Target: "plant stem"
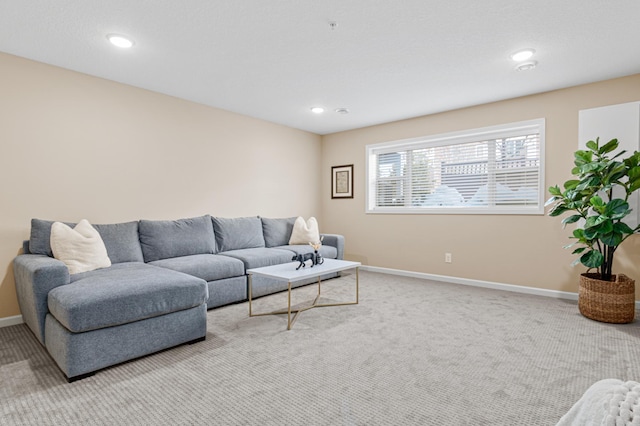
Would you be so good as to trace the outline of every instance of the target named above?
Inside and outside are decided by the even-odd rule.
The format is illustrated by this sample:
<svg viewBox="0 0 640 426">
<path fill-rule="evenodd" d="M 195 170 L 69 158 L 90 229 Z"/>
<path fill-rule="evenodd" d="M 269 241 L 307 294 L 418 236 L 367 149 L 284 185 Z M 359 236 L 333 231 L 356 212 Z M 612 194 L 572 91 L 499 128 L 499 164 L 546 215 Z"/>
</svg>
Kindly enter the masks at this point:
<svg viewBox="0 0 640 426">
<path fill-rule="evenodd" d="M 597 268 L 597 271 L 600 276 L 603 277 L 605 273 L 604 268 L 606 264 L 606 245 L 603 250 L 603 248 L 601 245 L 599 240 L 596 240 L 596 244 L 598 248 L 598 251 L 604 255 L 605 259 L 605 260 L 601 266 Z"/>
<path fill-rule="evenodd" d="M 604 260 L 602 266 L 601 279 L 604 281 L 611 281 L 612 273 L 612 268 L 613 260 L 615 249 L 615 247 L 611 246 L 605 245 L 603 250 Z"/>
</svg>

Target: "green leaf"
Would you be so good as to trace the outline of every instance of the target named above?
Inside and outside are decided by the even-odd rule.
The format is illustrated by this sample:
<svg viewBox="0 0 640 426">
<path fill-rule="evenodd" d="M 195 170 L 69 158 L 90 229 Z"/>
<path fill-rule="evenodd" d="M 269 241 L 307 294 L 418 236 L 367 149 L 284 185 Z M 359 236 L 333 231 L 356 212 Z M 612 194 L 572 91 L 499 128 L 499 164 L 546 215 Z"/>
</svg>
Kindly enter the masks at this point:
<svg viewBox="0 0 640 426">
<path fill-rule="evenodd" d="M 592 159 L 592 153 L 587 151 L 579 150 L 574 153 L 575 161 L 576 166 L 580 166 L 586 164 L 591 163 Z"/>
<path fill-rule="evenodd" d="M 597 196 L 593 196 L 590 200 L 591 205 L 594 207 L 600 207 L 604 206 L 604 203 L 601 197 L 596 195 Z"/>
<path fill-rule="evenodd" d="M 626 166 L 622 163 L 617 162 L 613 162 L 610 168 L 607 173 L 606 180 L 612 182 L 617 181 L 624 176 L 627 172 Z"/>
<path fill-rule="evenodd" d="M 579 180 L 569 180 L 565 182 L 563 186 L 564 186 L 565 191 L 575 189 L 580 182 Z"/>
<path fill-rule="evenodd" d="M 604 256 L 598 251 L 594 250 L 590 250 L 582 255 L 580 258 L 580 262 L 585 266 L 589 268 L 597 268 L 601 266 L 604 260 Z"/>
<path fill-rule="evenodd" d="M 573 201 L 581 198 L 581 193 L 578 191 L 572 189 L 570 190 L 565 191 L 564 197 L 571 201 Z"/>
<path fill-rule="evenodd" d="M 627 158 L 623 160 L 626 166 L 631 169 L 637 167 L 640 163 L 640 152 L 636 151 L 634 153 Z"/>
<path fill-rule="evenodd" d="M 599 148 L 598 153 L 601 154 L 609 153 L 617 148 L 619 144 L 617 139 L 612 139 L 604 145 L 603 146 Z"/>
<path fill-rule="evenodd" d="M 632 181 L 630 186 L 629 187 L 628 193 L 632 193 L 640 189 L 640 179 L 639 179 Z"/>
<path fill-rule="evenodd" d="M 546 201 L 544 205 L 546 207 L 552 204 L 557 201 L 562 199 L 562 198 L 557 196 L 553 196 Z"/>
<path fill-rule="evenodd" d="M 614 231 L 613 223 L 611 220 L 607 219 L 605 220 L 604 220 L 598 225 L 594 228 L 600 234 L 607 234 Z"/>
<path fill-rule="evenodd" d="M 629 209 L 623 212 L 615 214 L 610 217 L 613 220 L 620 220 L 624 218 L 631 213 L 631 211 L 633 210 Z"/>
<path fill-rule="evenodd" d="M 624 214 L 629 208 L 628 203 L 624 200 L 616 198 L 612 200 L 606 205 L 605 210 L 605 214 L 611 217 L 615 215 Z"/>
<path fill-rule="evenodd" d="M 579 185 L 577 185 L 575 189 L 579 191 L 582 191 L 586 189 L 592 189 L 592 187 L 595 187 L 600 186 L 601 182 L 600 178 L 596 176 L 591 176 L 581 181 Z"/>
<path fill-rule="evenodd" d="M 579 254 L 583 252 L 583 251 L 587 249 L 587 247 L 581 247 L 576 249 L 571 253 L 574 254 Z"/>
<path fill-rule="evenodd" d="M 548 192 L 552 195 L 557 196 L 561 196 L 562 194 L 562 193 L 558 186 L 556 184 L 555 186 L 549 187 Z"/>
<path fill-rule="evenodd" d="M 636 174 L 636 170 L 640 171 L 640 166 L 632 169 L 629 169 L 629 172 L 634 171 L 633 173 L 629 173 L 629 180 L 631 181 L 635 181 L 640 180 L 640 173 Z"/>
<path fill-rule="evenodd" d="M 571 215 L 573 216 L 569 216 L 562 220 L 561 224 L 565 225 L 569 224 L 574 223 L 580 220 L 583 217 L 580 215 Z"/>
<path fill-rule="evenodd" d="M 588 148 L 594 151 L 597 151 L 598 149 L 598 143 L 592 140 L 591 140 L 586 143 L 587 148 Z"/>
<path fill-rule="evenodd" d="M 636 166 L 631 168 L 630 168 L 627 173 L 628 173 L 630 179 L 636 179 L 640 177 L 640 167 Z"/>
<path fill-rule="evenodd" d="M 604 222 L 610 219 L 603 215 L 595 215 L 593 216 L 589 216 L 586 218 L 585 227 L 584 225 L 585 230 L 596 227 L 600 225 Z"/>
<path fill-rule="evenodd" d="M 606 235 L 601 236 L 600 240 L 607 246 L 616 247 L 621 244 L 623 237 L 622 235 L 616 232 L 611 232 L 609 233 L 604 234 Z"/>
<path fill-rule="evenodd" d="M 634 233 L 634 230 L 625 223 L 623 222 L 618 222 L 614 224 L 614 231 L 623 234 L 630 234 Z"/>
<path fill-rule="evenodd" d="M 584 237 L 586 241 L 590 241 L 594 240 L 598 238 L 600 234 L 597 228 L 588 228 L 590 229 L 585 229 L 585 232 Z"/>
<path fill-rule="evenodd" d="M 549 212 L 548 215 L 553 217 L 558 216 L 562 214 L 567 211 L 571 211 L 562 203 L 558 203 L 560 204 L 556 204 Z"/>
<path fill-rule="evenodd" d="M 603 166 L 603 164 L 599 162 L 589 162 L 591 163 L 586 163 L 579 166 L 580 173 L 583 174 L 587 174 L 594 171 L 600 170 Z"/>
</svg>

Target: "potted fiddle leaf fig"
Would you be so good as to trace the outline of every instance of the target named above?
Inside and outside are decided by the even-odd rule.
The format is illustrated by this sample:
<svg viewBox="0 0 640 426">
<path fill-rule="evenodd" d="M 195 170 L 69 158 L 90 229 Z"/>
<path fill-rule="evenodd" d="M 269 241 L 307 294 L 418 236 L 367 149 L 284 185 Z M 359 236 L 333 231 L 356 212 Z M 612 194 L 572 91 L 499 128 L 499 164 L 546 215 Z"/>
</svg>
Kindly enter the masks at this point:
<svg viewBox="0 0 640 426">
<path fill-rule="evenodd" d="M 587 142 L 585 150 L 579 150 L 574 153 L 575 165 L 571 172 L 574 178 L 565 182 L 562 189 L 556 185 L 548 189 L 552 196 L 544 206 L 551 206 L 548 213 L 551 217 L 571 213 L 562 220 L 563 227 L 569 224 L 577 225 L 570 238 L 576 240 L 564 248 L 573 248 L 573 254 L 579 255 L 573 264 L 580 263 L 588 268 L 587 272 L 580 275 L 579 296 L 579 310 L 585 316 L 595 320 L 612 323 L 625 323 L 633 321 L 635 312 L 635 281 L 622 274 L 613 274 L 614 256 L 619 246 L 632 235 L 640 232 L 640 225 L 633 228 L 626 223 L 632 210 L 629 205 L 629 197 L 640 188 L 640 153 L 636 151 L 630 156 L 623 158 L 625 151 L 614 153 L 619 145 L 618 139 L 613 139 L 601 146 L 599 139 Z"/>
</svg>

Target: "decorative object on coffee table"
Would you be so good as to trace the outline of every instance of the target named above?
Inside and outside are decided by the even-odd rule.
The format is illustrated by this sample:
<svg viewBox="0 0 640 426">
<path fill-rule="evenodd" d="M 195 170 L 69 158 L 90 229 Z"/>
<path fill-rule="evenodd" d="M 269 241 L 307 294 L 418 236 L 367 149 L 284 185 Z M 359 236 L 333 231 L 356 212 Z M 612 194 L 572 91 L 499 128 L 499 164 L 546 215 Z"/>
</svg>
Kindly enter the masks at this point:
<svg viewBox="0 0 640 426">
<path fill-rule="evenodd" d="M 337 166 L 332 166 L 332 199 L 339 198 L 353 198 L 353 164 L 349 165 Z"/>
<path fill-rule="evenodd" d="M 296 262 L 300 262 L 299 263 L 296 269 L 297 271 L 301 268 L 306 267 L 306 262 L 311 260 L 310 267 L 313 267 L 315 264 L 314 257 L 314 253 L 305 253 L 303 254 L 297 254 L 292 257 L 292 261 Z"/>
<path fill-rule="evenodd" d="M 316 265 L 320 265 L 325 261 L 319 252 L 319 251 L 322 245 L 322 242 L 324 238 L 324 236 L 323 235 L 317 243 L 313 243 L 309 242 L 309 245 L 314 249 L 313 258 L 313 264 Z"/>
<path fill-rule="evenodd" d="M 551 205 L 549 216 L 558 216 L 566 212 L 574 213 L 562 220 L 562 225 L 577 224 L 572 236 L 577 242 L 564 247 L 568 248 L 579 245 L 572 253 L 581 255 L 573 264 L 581 263 L 589 269 L 596 269 L 597 273 L 586 273 L 581 275 L 579 291 L 579 309 L 584 316 L 599 321 L 611 323 L 627 323 L 633 321 L 635 313 L 635 281 L 621 274 L 617 276 L 612 273 L 614 255 L 620 244 L 630 236 L 639 232 L 640 225 L 633 228 L 623 221 L 631 212 L 628 201 L 630 196 L 640 188 L 640 153 L 636 152 L 625 158 L 619 159 L 626 151 L 611 154 L 619 147 L 618 139 L 613 139 L 601 146 L 599 138 L 586 144 L 588 150 L 579 150 L 575 152 L 575 166 L 571 173 L 577 177 L 564 183 L 564 191 L 556 185 L 548 189 L 552 196 L 545 205 Z"/>
<path fill-rule="evenodd" d="M 307 261 L 311 261 L 310 267 L 313 267 L 315 265 L 320 265 L 324 263 L 324 259 L 318 251 L 322 245 L 321 241 L 324 237 L 323 235 L 317 243 L 313 243 L 309 242 L 309 245 L 314 249 L 314 253 L 309 253 L 297 254 L 292 257 L 292 261 L 300 262 L 296 270 L 298 270 L 302 267 L 305 267 Z"/>
</svg>

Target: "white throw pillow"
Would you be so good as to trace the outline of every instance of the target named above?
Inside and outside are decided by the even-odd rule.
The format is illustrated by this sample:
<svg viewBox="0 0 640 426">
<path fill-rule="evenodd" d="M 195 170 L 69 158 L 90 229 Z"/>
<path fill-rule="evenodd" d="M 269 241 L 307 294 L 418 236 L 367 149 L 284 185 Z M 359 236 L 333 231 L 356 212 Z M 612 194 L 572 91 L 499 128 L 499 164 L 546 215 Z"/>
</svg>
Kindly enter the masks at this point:
<svg viewBox="0 0 640 426">
<path fill-rule="evenodd" d="M 316 243 L 320 241 L 320 235 L 317 221 L 314 217 L 310 217 L 308 221 L 305 221 L 302 217 L 298 217 L 294 224 L 292 233 L 289 242 L 290 245 L 295 245 L 302 244 L 306 245 L 310 243 Z"/>
<path fill-rule="evenodd" d="M 100 235 L 96 229 L 84 218 L 72 229 L 66 224 L 59 222 L 52 223 L 50 242 L 52 251 L 55 258 L 65 263 L 69 270 L 69 274 L 74 274 L 111 266 L 111 262 L 108 256 L 106 248 Z"/>
</svg>

